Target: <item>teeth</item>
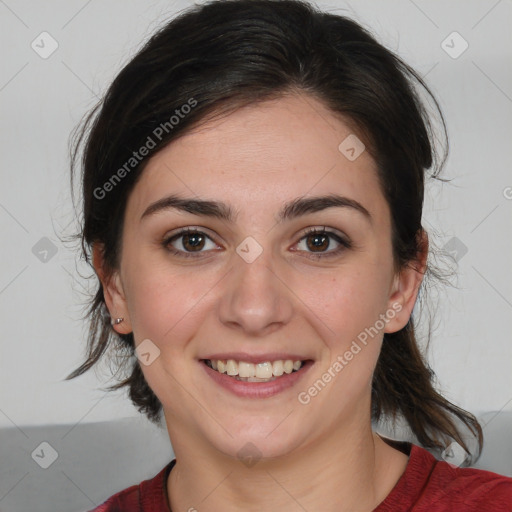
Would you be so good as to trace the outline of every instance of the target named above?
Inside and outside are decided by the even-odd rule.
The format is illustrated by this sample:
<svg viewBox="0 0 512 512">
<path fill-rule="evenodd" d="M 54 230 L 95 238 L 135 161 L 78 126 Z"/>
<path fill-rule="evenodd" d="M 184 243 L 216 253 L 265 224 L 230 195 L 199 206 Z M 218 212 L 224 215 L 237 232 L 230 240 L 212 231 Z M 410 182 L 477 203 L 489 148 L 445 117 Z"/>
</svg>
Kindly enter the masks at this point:
<svg viewBox="0 0 512 512">
<path fill-rule="evenodd" d="M 272 364 L 273 369 L 273 373 L 275 376 L 279 376 L 283 375 L 284 371 L 284 365 L 282 360 L 277 360 L 279 361 L 274 361 Z"/>
<path fill-rule="evenodd" d="M 245 362 L 240 362 L 238 363 L 239 375 L 241 377 L 255 377 L 255 368 L 254 364 Z"/>
<path fill-rule="evenodd" d="M 255 377 L 264 379 L 271 378 L 273 375 L 273 368 L 271 363 L 269 362 L 265 362 L 263 363 L 259 363 L 255 365 Z"/>
<path fill-rule="evenodd" d="M 289 374 L 300 369 L 303 363 L 299 360 L 279 360 L 272 362 L 267 361 L 255 364 L 242 361 L 237 361 L 231 359 L 227 360 L 206 360 L 207 365 L 221 373 L 225 373 L 230 376 L 238 378 L 238 380 L 247 380 L 251 382 L 260 382 L 269 380 L 273 380 L 273 378 L 282 376 L 284 373 Z"/>
<path fill-rule="evenodd" d="M 239 371 L 237 363 L 233 360 L 227 360 L 226 367 L 226 373 L 231 376 L 234 376 L 238 375 Z"/>
</svg>

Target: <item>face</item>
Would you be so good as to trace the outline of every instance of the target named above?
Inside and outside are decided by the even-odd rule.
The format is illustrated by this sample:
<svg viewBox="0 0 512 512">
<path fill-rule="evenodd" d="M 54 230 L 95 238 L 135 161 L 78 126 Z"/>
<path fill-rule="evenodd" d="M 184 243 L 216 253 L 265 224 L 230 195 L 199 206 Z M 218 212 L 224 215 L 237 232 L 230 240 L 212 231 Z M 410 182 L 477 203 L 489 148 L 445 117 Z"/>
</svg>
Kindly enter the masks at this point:
<svg viewBox="0 0 512 512">
<path fill-rule="evenodd" d="M 350 431 L 369 425 L 371 380 L 384 333 L 401 329 L 410 315 L 419 281 L 406 273 L 396 275 L 394 269 L 389 208 L 379 185 L 375 163 L 366 150 L 354 160 L 351 150 L 343 152 L 338 147 L 353 131 L 314 98 L 294 95 L 244 108 L 193 130 L 152 157 L 127 201 L 120 267 L 105 287 L 106 302 L 112 315 L 125 317 L 117 332 L 131 332 L 145 355 L 141 366 L 148 383 L 162 403 L 172 439 L 194 439 L 195 445 L 236 457 L 249 441 L 266 457 L 276 457 L 334 435 L 341 428 Z M 168 197 L 194 201 L 184 210 Z M 208 205 L 198 209 L 198 200 L 224 204 L 225 208 Z M 325 196 L 339 196 L 336 201 L 314 200 Z M 288 361 L 297 362 L 292 372 Z"/>
</svg>

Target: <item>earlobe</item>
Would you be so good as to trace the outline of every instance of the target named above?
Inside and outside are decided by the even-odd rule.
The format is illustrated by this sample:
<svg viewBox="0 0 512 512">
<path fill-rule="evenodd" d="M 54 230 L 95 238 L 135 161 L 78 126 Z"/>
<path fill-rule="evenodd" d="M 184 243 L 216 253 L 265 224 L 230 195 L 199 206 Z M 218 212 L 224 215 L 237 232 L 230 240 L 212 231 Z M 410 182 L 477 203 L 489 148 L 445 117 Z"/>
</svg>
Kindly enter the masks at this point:
<svg viewBox="0 0 512 512">
<path fill-rule="evenodd" d="M 392 333 L 398 331 L 407 325 L 413 310 L 427 266 L 428 246 L 428 237 L 425 231 L 422 230 L 418 235 L 420 237 L 419 244 L 420 249 L 416 259 L 410 262 L 395 275 L 391 292 L 388 302 L 388 311 L 395 311 L 395 313 L 387 324 L 384 333 Z"/>
<path fill-rule="evenodd" d="M 118 270 L 109 271 L 106 267 L 103 255 L 103 245 L 94 243 L 92 253 L 94 268 L 102 286 L 105 303 L 111 317 L 112 328 L 117 332 L 121 334 L 127 334 L 132 332 L 124 291 Z M 122 321 L 117 320 L 122 318 Z"/>
</svg>

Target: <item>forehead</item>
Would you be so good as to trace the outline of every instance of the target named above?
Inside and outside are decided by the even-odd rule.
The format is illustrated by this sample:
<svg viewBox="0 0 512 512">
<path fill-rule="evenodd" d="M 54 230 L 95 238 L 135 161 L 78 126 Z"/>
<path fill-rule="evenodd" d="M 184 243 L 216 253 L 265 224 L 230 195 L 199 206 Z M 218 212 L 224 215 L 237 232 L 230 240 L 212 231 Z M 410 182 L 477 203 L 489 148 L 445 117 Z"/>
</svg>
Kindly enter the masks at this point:
<svg viewBox="0 0 512 512">
<path fill-rule="evenodd" d="M 128 202 L 129 211 L 140 216 L 147 205 L 171 193 L 223 201 L 232 204 L 235 210 L 250 217 L 279 210 L 283 202 L 304 196 L 337 193 L 362 203 L 378 216 L 386 206 L 380 190 L 375 162 L 366 150 L 355 159 L 347 157 L 345 140 L 353 146 L 356 135 L 353 129 L 313 97 L 302 95 L 289 95 L 279 99 L 250 105 L 201 125 L 174 141 L 150 159 Z"/>
</svg>

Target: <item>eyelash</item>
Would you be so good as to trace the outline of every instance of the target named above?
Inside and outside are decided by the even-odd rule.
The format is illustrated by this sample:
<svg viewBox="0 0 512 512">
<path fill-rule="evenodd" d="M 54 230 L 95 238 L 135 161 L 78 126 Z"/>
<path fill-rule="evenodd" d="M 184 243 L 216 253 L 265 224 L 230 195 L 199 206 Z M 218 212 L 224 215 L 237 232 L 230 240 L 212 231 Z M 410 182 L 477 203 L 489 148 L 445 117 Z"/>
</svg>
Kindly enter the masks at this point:
<svg viewBox="0 0 512 512">
<path fill-rule="evenodd" d="M 341 246 L 334 250 L 322 253 L 309 253 L 310 255 L 305 257 L 317 260 L 324 258 L 329 258 L 338 256 L 343 251 L 352 247 L 352 243 L 347 239 L 345 239 L 336 233 L 325 228 L 309 228 L 300 238 L 298 243 L 309 236 L 317 234 L 323 234 L 332 238 L 341 245 Z M 187 234 L 196 234 L 203 235 L 213 242 L 212 238 L 198 229 L 189 227 L 181 230 L 177 233 L 165 239 L 162 243 L 163 247 L 174 255 L 184 258 L 199 258 L 202 252 L 195 253 L 178 250 L 170 246 L 171 242 Z"/>
</svg>

